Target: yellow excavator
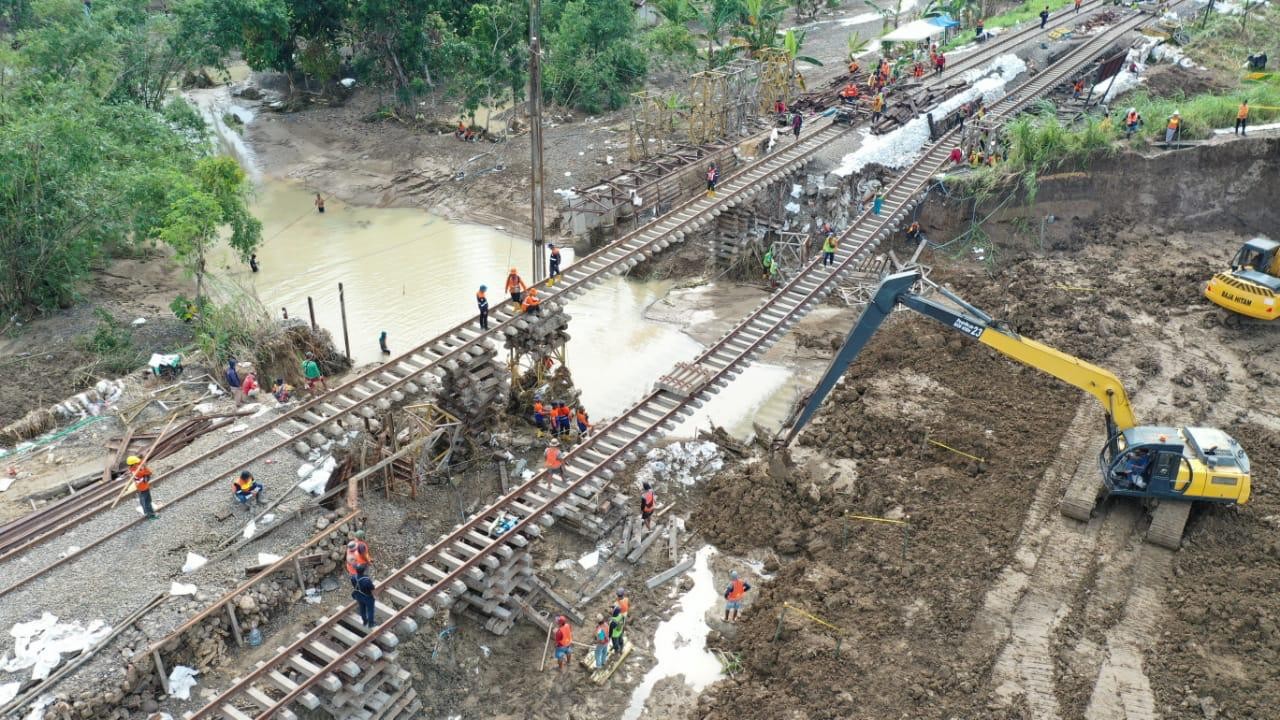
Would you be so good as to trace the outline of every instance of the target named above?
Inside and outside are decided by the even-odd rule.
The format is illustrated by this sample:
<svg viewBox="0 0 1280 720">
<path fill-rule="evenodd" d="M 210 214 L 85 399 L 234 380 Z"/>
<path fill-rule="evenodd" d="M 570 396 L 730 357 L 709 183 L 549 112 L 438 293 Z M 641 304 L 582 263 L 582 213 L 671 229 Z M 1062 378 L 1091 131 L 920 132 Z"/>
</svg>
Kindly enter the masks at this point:
<svg viewBox="0 0 1280 720">
<path fill-rule="evenodd" d="M 1147 535 L 1148 541 L 1175 550 L 1180 546 L 1183 530 L 1192 502 L 1226 505 L 1245 504 L 1250 497 L 1250 469 L 1248 456 L 1236 441 L 1222 430 L 1205 427 L 1138 426 L 1122 382 L 1113 373 L 1018 334 L 944 288 L 937 288 L 956 308 L 918 294 L 914 289 L 923 278 L 919 269 L 903 271 L 886 276 L 819 383 L 793 420 L 781 446 L 790 445 L 887 317 L 898 306 L 904 306 L 968 336 L 1018 362 L 1037 369 L 1095 396 L 1105 411 L 1106 441 L 1097 459 L 1101 482 L 1086 476 L 1083 482 L 1072 483 L 1062 501 L 1061 510 L 1068 517 L 1087 522 L 1099 500 L 1109 495 L 1138 498 L 1152 509 L 1152 522 Z"/>
<path fill-rule="evenodd" d="M 1280 292 L 1280 242 L 1262 238 L 1255 238 L 1244 243 L 1233 260 L 1229 271 L 1216 273 L 1206 284 L 1203 295 L 1212 302 L 1229 311 L 1227 325 L 1239 324 L 1241 316 L 1263 321 L 1275 320 L 1277 313 L 1277 296 Z"/>
</svg>

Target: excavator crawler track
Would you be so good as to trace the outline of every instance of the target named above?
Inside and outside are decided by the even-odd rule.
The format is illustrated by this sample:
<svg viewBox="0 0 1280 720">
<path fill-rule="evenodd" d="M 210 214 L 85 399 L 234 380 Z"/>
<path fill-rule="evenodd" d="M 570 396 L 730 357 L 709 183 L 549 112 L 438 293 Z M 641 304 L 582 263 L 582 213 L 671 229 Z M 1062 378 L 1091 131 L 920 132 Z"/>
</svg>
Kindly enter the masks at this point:
<svg viewBox="0 0 1280 720">
<path fill-rule="evenodd" d="M 1176 551 L 1180 548 L 1183 532 L 1191 507 L 1191 502 L 1164 501 L 1159 503 L 1152 513 L 1152 521 L 1146 536 L 1147 541 L 1161 547 Z"/>
<path fill-rule="evenodd" d="M 1064 516 L 1086 523 L 1090 520 L 1101 490 L 1101 484 L 1092 474 L 1082 473 L 1074 479 L 1065 492 L 1060 504 L 1060 511 Z"/>
</svg>

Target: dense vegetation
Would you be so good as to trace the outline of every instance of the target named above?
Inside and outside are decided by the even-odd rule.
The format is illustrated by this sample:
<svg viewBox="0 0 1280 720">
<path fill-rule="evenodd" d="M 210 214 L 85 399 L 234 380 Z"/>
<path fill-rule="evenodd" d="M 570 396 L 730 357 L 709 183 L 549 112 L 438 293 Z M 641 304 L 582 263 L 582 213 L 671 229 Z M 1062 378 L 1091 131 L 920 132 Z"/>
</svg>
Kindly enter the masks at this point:
<svg viewBox="0 0 1280 720">
<path fill-rule="evenodd" d="M 260 240 L 260 225 L 245 210 L 246 179 L 235 163 L 212 156 L 202 121 L 188 104 L 167 97 L 174 79 L 201 60 L 173 34 L 176 19 L 148 12 L 144 0 L 116 0 L 87 6 L 76 0 L 1 0 L 0 13 L 7 40 L 0 52 L 0 309 L 6 313 L 65 306 L 76 299 L 78 285 L 106 255 L 131 251 L 154 240 L 172 244 L 198 282 L 203 273 L 202 248 L 229 225 L 237 248 L 247 254 Z"/>
</svg>

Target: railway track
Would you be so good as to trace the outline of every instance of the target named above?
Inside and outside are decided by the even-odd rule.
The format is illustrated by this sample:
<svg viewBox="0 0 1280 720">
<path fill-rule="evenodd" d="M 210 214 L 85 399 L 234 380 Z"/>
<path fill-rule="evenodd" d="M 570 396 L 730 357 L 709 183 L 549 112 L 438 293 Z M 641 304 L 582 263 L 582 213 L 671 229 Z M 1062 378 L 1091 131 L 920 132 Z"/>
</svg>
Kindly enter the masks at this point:
<svg viewBox="0 0 1280 720">
<path fill-rule="evenodd" d="M 491 313 L 490 330 L 481 332 L 470 319 L 434 338 L 253 429 L 249 435 L 229 440 L 155 477 L 153 484 L 199 466 L 268 431 L 278 439 L 255 455 L 231 467 L 209 468 L 209 480 L 165 499 L 166 506 L 178 503 L 225 479 L 232 472 L 284 448 L 308 442 L 322 444 L 326 433 L 337 436 L 342 422 L 373 414 L 380 401 L 397 401 L 406 394 L 414 394 L 425 374 L 442 374 L 446 366 L 488 339 L 498 343 L 516 318 L 506 302 L 496 302 Z M 724 210 L 755 199 L 768 183 L 802 166 L 815 153 L 843 135 L 850 128 L 821 119 L 800 140 L 735 171 L 721 182 L 715 198 L 696 197 L 567 267 L 557 285 L 536 284 L 544 300 L 572 299 L 609 277 L 624 272 L 710 223 Z M 0 527 L 0 563 L 59 536 L 111 507 L 120 485 L 105 482 Z M 957 74 L 979 67 L 1045 32 L 1032 25 L 1003 35 L 952 63 L 943 77 L 926 79 L 926 85 L 951 83 Z M 0 590 L 0 598 L 61 566 L 69 564 L 101 544 L 146 521 L 139 516 Z M 1051 19 L 1049 28 L 1070 24 L 1105 5 L 1104 0 L 1092 0 L 1084 4 L 1085 14 L 1077 16 L 1063 11 Z"/>
<path fill-rule="evenodd" d="M 931 145 L 890 185 L 883 215 L 862 214 L 842 236 L 836 266 L 827 272 L 817 259 L 690 363 L 681 363 L 642 400 L 566 453 L 564 478 L 550 477 L 544 470 L 483 509 L 381 581 L 378 635 L 353 634 L 359 623 L 353 603 L 339 609 L 254 670 L 233 681 L 231 686 L 187 718 L 262 719 L 291 713 L 288 706 L 302 698 L 317 699 L 310 689 L 319 683 L 338 693 L 344 683 L 360 677 L 368 648 L 395 628 L 416 627 L 415 616 L 432 617 L 436 606 L 447 607 L 464 589 L 466 579 L 494 564 L 492 556 L 536 539 L 562 503 L 585 504 L 601 492 L 625 463 L 638 457 L 656 437 L 672 429 L 708 398 L 724 388 L 834 289 L 843 277 L 859 269 L 876 246 L 895 228 L 916 198 L 945 163 L 955 130 Z M 1141 16 L 1128 18 L 1086 42 L 1053 66 L 989 107 L 996 119 L 1009 119 L 1042 94 L 1056 86 L 1108 45 L 1145 21 Z M 481 532 L 504 515 L 518 519 L 513 528 L 495 539 Z M 375 717 L 401 717 L 381 710 Z"/>
</svg>

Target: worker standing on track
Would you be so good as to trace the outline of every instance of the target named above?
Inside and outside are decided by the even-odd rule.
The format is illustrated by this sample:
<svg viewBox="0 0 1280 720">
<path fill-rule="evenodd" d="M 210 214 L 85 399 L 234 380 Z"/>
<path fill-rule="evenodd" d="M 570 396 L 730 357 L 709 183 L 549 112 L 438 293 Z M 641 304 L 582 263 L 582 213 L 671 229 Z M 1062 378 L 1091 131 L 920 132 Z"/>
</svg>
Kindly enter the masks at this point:
<svg viewBox="0 0 1280 720">
<path fill-rule="evenodd" d="M 345 568 L 353 588 L 358 588 L 358 578 L 367 573 L 371 558 L 367 544 L 363 540 L 363 531 L 358 531 L 347 543 L 345 559 Z"/>
<path fill-rule="evenodd" d="M 719 174 L 718 168 L 715 163 L 711 163 L 706 172 L 706 183 L 707 181 L 706 196 L 712 198 L 716 197 L 716 186 L 718 182 Z"/>
<path fill-rule="evenodd" d="M 656 495 L 649 482 L 643 483 L 643 491 L 641 495 L 641 518 L 645 529 L 652 531 L 652 515 L 656 506 Z"/>
<path fill-rule="evenodd" d="M 565 477 L 563 469 L 563 460 L 561 454 L 559 441 L 553 438 L 550 443 L 545 452 L 544 460 L 547 474 L 547 484 L 548 488 L 552 487 L 551 475 L 557 475 L 561 482 L 565 482 Z"/>
<path fill-rule="evenodd" d="M 739 578 L 737 571 L 730 571 L 730 582 L 725 591 L 724 596 L 726 600 L 725 613 L 725 622 L 736 622 L 738 618 L 742 604 L 742 599 L 747 591 L 751 589 L 750 585 Z"/>
<path fill-rule="evenodd" d="M 514 305 L 512 312 L 518 311 L 521 307 L 524 293 L 526 286 L 518 274 L 517 268 L 511 267 L 506 281 L 505 288 L 505 292 L 509 294 Z"/>
<path fill-rule="evenodd" d="M 154 512 L 150 492 L 152 471 L 144 465 L 138 456 L 129 456 L 126 461 L 131 480 L 134 485 L 139 504 L 146 519 L 158 519 L 158 515 Z"/>
<path fill-rule="evenodd" d="M 561 265 L 561 254 L 559 248 L 551 242 L 548 245 L 550 251 L 549 260 L 549 267 L 548 286 L 552 286 L 559 277 L 561 273 L 560 269 Z"/>
<path fill-rule="evenodd" d="M 261 494 L 264 488 L 248 470 L 243 470 L 237 479 L 233 479 L 233 495 L 236 501 L 244 506 L 247 511 L 251 499 L 261 504 Z"/>
<path fill-rule="evenodd" d="M 488 286 L 481 284 L 476 294 L 476 301 L 479 312 L 479 325 L 482 330 L 488 330 L 488 318 L 489 306 L 486 295 L 487 287 Z"/>
<path fill-rule="evenodd" d="M 878 192 L 873 199 L 873 214 L 879 216 L 882 210 L 885 197 L 882 192 Z"/>
<path fill-rule="evenodd" d="M 831 267 L 834 263 L 834 257 L 837 247 L 837 241 L 834 232 L 827 232 L 822 246 L 823 262 L 823 267 Z"/>
<path fill-rule="evenodd" d="M 1050 15 L 1049 7 L 1046 5 L 1043 10 L 1039 13 L 1040 21 L 1040 30 L 1045 28 Z"/>
<path fill-rule="evenodd" d="M 610 634 L 609 625 L 606 621 L 604 613 L 597 614 L 597 624 L 595 629 L 594 638 L 595 642 L 594 647 L 595 668 L 598 670 L 603 668 L 607 659 L 610 643 Z"/>
<path fill-rule="evenodd" d="M 357 603 L 363 626 L 370 629 L 376 627 L 376 601 L 374 595 L 375 585 L 372 579 L 366 575 L 361 575 L 357 580 L 353 580 L 354 589 L 351 596 Z"/>
<path fill-rule="evenodd" d="M 573 650 L 572 645 L 572 630 L 565 616 L 562 615 L 557 617 L 557 626 L 555 632 L 555 639 L 556 647 L 554 655 L 558 665 L 558 671 L 562 673 L 566 665 L 570 661 Z"/>
<path fill-rule="evenodd" d="M 794 110 L 791 120 L 791 125 L 795 140 L 797 143 L 800 136 L 803 124 L 803 118 L 799 110 Z"/>
<path fill-rule="evenodd" d="M 1082 0 L 1074 0 L 1074 13 L 1078 14 L 1081 8 L 1082 4 Z"/>
</svg>

